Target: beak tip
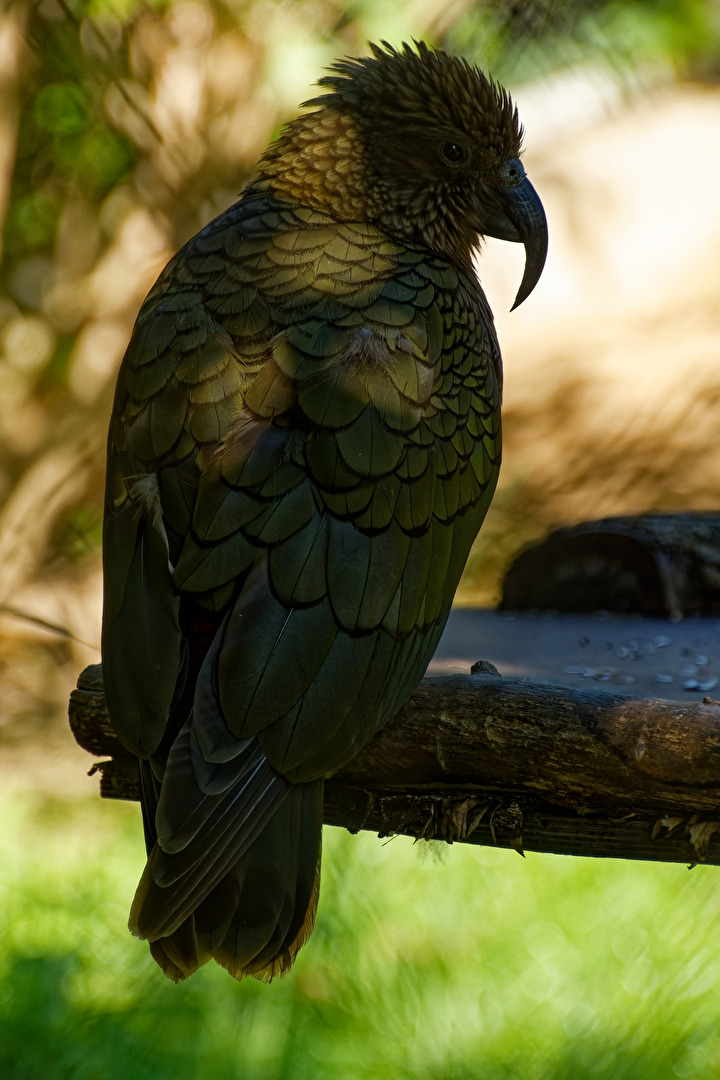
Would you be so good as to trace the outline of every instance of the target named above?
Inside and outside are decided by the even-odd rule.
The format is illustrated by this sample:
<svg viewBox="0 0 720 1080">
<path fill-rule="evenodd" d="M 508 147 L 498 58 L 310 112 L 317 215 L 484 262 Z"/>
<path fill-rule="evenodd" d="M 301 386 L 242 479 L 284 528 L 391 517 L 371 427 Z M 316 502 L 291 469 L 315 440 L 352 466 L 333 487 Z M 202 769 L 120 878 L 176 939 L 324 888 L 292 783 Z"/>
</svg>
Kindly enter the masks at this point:
<svg viewBox="0 0 720 1080">
<path fill-rule="evenodd" d="M 510 309 L 511 312 L 517 309 L 521 304 L 525 302 L 534 290 L 538 282 L 541 275 L 542 265 L 539 270 L 534 270 L 533 273 L 525 275 L 516 295 L 515 299 Z"/>
<path fill-rule="evenodd" d="M 545 264 L 548 247 L 548 233 L 546 216 L 540 200 L 530 182 L 526 179 L 515 190 L 516 210 L 514 218 L 526 250 L 526 262 L 523 278 L 510 311 L 514 310 L 530 296 L 538 282 Z"/>
</svg>

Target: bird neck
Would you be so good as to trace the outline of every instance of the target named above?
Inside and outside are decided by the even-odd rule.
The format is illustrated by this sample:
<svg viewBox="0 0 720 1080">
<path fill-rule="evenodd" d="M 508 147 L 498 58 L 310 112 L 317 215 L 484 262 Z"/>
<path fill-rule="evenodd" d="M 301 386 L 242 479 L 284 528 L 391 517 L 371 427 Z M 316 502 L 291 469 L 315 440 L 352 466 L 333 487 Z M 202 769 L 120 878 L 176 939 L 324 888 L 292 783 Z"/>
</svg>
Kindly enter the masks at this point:
<svg viewBox="0 0 720 1080">
<path fill-rule="evenodd" d="M 321 109 L 312 113 L 302 115 L 290 123 L 276 142 L 270 146 L 261 160 L 259 174 L 253 186 L 270 191 L 283 201 L 324 212 L 341 221 L 371 220 L 380 209 L 375 205 L 366 177 L 364 144 L 350 119 L 330 109 Z"/>
<path fill-rule="evenodd" d="M 392 184 L 378 179 L 372 172 L 372 153 L 367 144 L 368 133 L 360 130 L 351 117 L 329 108 L 322 108 L 294 119 L 262 158 L 258 174 L 251 187 L 292 205 L 322 212 L 339 221 L 369 221 L 395 240 L 422 244 L 473 278 L 473 252 L 478 238 L 460 228 L 448 208 L 433 202 L 416 205 L 399 195 Z"/>
</svg>

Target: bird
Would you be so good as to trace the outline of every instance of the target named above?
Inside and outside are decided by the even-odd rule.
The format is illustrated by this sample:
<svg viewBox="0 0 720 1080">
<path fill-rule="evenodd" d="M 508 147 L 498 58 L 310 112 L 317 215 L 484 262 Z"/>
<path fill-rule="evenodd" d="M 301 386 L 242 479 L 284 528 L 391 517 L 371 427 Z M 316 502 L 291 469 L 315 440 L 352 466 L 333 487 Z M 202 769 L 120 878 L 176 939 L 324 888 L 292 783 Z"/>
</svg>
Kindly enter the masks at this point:
<svg viewBox="0 0 720 1080">
<path fill-rule="evenodd" d="M 549 238 L 544 210 L 520 160 L 523 132 L 516 107 L 506 90 L 470 62 L 416 41 L 396 48 L 385 42 L 371 45 L 366 57 L 339 59 L 318 82 L 319 91 L 269 146 L 236 203 L 209 223 L 170 260 L 140 309 L 118 376 L 109 432 L 103 538 L 104 594 L 102 649 L 104 686 L 111 723 L 122 744 L 138 759 L 147 861 L 132 904 L 129 925 L 171 980 L 182 980 L 212 959 L 236 978 L 272 979 L 287 972 L 313 929 L 319 892 L 324 780 L 350 760 L 399 711 L 422 676 L 442 633 L 465 562 L 495 491 L 501 455 L 501 359 L 492 314 L 475 269 L 475 254 L 487 235 L 525 245 L 525 268 L 514 307 L 531 295 L 543 268 Z"/>
</svg>

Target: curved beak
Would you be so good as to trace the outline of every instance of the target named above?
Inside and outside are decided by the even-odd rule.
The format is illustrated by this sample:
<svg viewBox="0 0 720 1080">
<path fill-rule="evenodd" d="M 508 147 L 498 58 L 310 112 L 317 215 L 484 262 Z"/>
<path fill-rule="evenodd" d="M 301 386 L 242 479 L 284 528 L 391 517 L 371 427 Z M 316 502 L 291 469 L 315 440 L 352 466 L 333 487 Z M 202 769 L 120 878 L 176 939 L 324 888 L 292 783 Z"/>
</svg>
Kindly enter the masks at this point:
<svg viewBox="0 0 720 1080">
<path fill-rule="evenodd" d="M 502 211 L 493 216 L 483 231 L 487 235 L 525 244 L 526 260 L 523 277 L 511 311 L 519 306 L 532 292 L 541 275 L 547 254 L 548 240 L 547 221 L 542 203 L 523 170 L 523 179 L 519 182 L 501 189 Z"/>
</svg>

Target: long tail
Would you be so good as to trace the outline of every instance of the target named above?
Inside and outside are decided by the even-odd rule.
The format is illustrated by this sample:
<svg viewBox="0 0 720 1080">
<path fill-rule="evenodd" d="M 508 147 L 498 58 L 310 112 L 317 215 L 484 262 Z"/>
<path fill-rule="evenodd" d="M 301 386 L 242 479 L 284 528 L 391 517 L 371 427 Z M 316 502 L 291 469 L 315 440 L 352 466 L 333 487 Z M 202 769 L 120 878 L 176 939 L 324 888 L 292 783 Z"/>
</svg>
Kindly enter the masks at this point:
<svg viewBox="0 0 720 1080">
<path fill-rule="evenodd" d="M 267 981 L 286 972 L 313 929 L 319 889 L 323 794 L 323 780 L 291 786 L 264 762 L 248 784 L 247 775 L 237 787 L 216 798 L 209 817 L 197 807 L 185 824 L 191 840 L 179 844 L 176 833 L 171 842 L 155 841 L 136 893 L 130 916 L 130 930 L 148 941 L 154 958 L 168 977 L 179 982 L 213 958 L 239 980 L 248 975 Z M 259 794 L 262 799 L 263 813 L 246 816 L 245 811 L 254 788 L 256 810 Z"/>
</svg>

